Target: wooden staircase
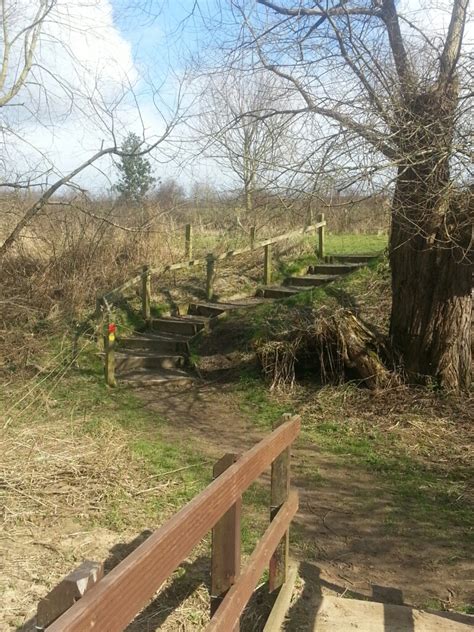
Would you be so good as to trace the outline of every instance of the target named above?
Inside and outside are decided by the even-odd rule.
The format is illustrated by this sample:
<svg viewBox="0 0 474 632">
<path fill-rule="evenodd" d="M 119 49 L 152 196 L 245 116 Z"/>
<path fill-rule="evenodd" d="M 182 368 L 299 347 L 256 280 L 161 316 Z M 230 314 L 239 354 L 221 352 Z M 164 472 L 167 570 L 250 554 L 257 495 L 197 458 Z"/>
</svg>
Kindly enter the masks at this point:
<svg viewBox="0 0 474 632">
<path fill-rule="evenodd" d="M 287 298 L 310 288 L 315 287 L 323 286 L 345 275 L 355 271 L 378 257 L 371 255 L 335 255 L 330 257 L 326 257 L 324 263 L 319 263 L 313 266 L 309 266 L 307 273 L 303 275 L 287 277 L 284 281 L 282 286 L 271 286 L 263 287 L 258 290 L 258 294 L 265 298 L 280 299 Z"/>
<path fill-rule="evenodd" d="M 327 258 L 325 263 L 310 266 L 306 274 L 299 276 L 290 276 L 284 280 L 283 285 L 262 287 L 257 292 L 257 297 L 223 303 L 213 302 L 199 302 L 191 303 L 183 314 L 150 319 L 145 332 L 134 332 L 131 336 L 118 339 L 115 354 L 115 374 L 118 381 L 138 386 L 172 384 L 183 385 L 192 383 L 195 378 L 190 361 L 190 342 L 201 332 L 210 330 L 218 319 L 230 311 L 254 306 L 270 300 L 284 299 L 314 287 L 322 286 L 358 269 L 377 257 L 366 255 L 341 255 Z"/>
</svg>

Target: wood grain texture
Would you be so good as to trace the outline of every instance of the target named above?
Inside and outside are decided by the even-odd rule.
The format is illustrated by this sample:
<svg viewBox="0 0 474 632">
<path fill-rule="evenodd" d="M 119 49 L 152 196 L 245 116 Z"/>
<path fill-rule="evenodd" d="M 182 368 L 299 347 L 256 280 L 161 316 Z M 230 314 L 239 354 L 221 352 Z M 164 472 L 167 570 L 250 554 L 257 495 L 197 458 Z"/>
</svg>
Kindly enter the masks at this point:
<svg viewBox="0 0 474 632">
<path fill-rule="evenodd" d="M 233 629 L 250 598 L 272 554 L 288 527 L 298 508 L 298 496 L 296 491 L 292 491 L 274 519 L 257 545 L 248 562 L 237 581 L 228 592 L 221 605 L 207 627 L 205 632 L 224 632 Z"/>
<path fill-rule="evenodd" d="M 163 583 L 206 534 L 240 497 L 249 486 L 298 435 L 300 428 L 300 417 L 293 417 L 246 453 L 203 491 L 153 534 L 79 601 L 48 628 L 47 632 L 83 632 L 90 630 L 113 632 L 121 632 L 155 594 Z M 279 533 L 275 546 L 285 531 L 284 527 Z M 272 523 L 281 526 L 283 518 Z M 268 560 L 273 550 L 268 550 Z M 271 533 L 278 532 L 275 527 Z"/>
<path fill-rule="evenodd" d="M 274 519 L 283 503 L 287 500 L 290 489 L 290 446 L 288 446 L 275 460 L 272 464 L 271 471 L 271 489 L 270 512 L 270 520 Z M 282 586 L 286 581 L 289 552 L 289 529 L 284 535 L 281 541 L 276 548 L 270 560 L 269 569 L 269 591 L 272 592 Z M 283 423 L 288 420 L 289 416 L 284 415 L 274 425 L 274 429 Z"/>
<path fill-rule="evenodd" d="M 227 592 L 234 583 L 240 572 L 241 558 L 241 515 L 242 501 L 241 496 L 215 525 L 212 532 L 211 561 L 211 604 L 210 613 L 212 617 L 222 602 Z M 237 461 L 238 455 L 229 452 L 215 464 L 213 471 L 214 478 L 216 478 Z M 238 632 L 239 628 L 238 623 L 232 632 Z"/>
</svg>

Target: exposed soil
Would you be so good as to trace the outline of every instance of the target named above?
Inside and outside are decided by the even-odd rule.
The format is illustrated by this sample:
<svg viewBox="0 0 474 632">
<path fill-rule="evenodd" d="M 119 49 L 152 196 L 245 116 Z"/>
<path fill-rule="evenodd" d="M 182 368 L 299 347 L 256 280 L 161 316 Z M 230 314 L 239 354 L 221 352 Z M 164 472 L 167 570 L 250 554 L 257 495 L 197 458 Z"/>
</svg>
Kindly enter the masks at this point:
<svg viewBox="0 0 474 632">
<path fill-rule="evenodd" d="M 392 603 L 420 606 L 434 600 L 447 604 L 473 601 L 472 572 L 472 559 L 451 559 L 435 540 L 420 542 L 410 535 L 410 524 L 402 536 L 387 535 L 385 521 L 393 500 L 376 478 L 359 467 L 345 463 L 339 458 L 324 453 L 314 445 L 306 445 L 300 440 L 295 447 L 293 458 L 293 483 L 300 493 L 300 509 L 294 525 L 295 541 L 292 553 L 302 561 L 302 577 L 310 584 L 316 582 L 324 594 L 342 595 Z M 166 392 L 149 389 L 139 392 L 146 404 L 169 421 L 169 438 L 185 435 L 195 448 L 215 459 L 226 452 L 240 452 L 252 445 L 264 435 L 239 408 L 238 396 L 232 383 L 222 379 L 212 384 L 194 386 L 184 390 Z M 304 608 L 294 609 L 295 624 L 288 623 L 288 630 L 301 630 L 301 612 L 306 612 Z M 319 472 L 321 479 L 315 482 L 307 473 Z M 306 610 L 314 601 L 314 594 L 307 602 Z M 304 590 L 304 599 L 312 591 Z"/>
</svg>

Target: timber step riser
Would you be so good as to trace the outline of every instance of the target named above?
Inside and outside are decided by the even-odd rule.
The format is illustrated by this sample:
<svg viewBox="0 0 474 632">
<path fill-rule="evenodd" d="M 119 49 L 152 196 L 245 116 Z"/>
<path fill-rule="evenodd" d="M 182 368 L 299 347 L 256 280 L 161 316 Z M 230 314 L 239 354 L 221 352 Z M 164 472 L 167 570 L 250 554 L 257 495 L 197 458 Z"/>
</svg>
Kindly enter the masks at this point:
<svg viewBox="0 0 474 632">
<path fill-rule="evenodd" d="M 301 288 L 287 288 L 283 287 L 267 288 L 262 288 L 259 290 L 257 295 L 264 298 L 277 299 L 283 299 L 288 298 L 297 294 L 301 292 Z"/>
<path fill-rule="evenodd" d="M 334 255 L 325 257 L 325 261 L 328 263 L 356 263 L 364 265 L 371 262 L 376 260 L 378 256 L 370 255 Z"/>
<path fill-rule="evenodd" d="M 128 385 L 128 386 L 140 388 L 140 387 L 157 386 L 176 387 L 189 386 L 193 384 L 195 380 L 190 376 L 175 378 L 168 377 L 165 375 L 155 377 L 151 375 L 138 376 L 134 375 L 131 377 L 123 376 L 120 378 L 120 382 Z"/>
<path fill-rule="evenodd" d="M 325 285 L 329 283 L 337 278 L 337 276 L 330 278 L 321 279 L 310 275 L 298 277 L 291 277 L 287 278 L 284 282 L 285 286 L 291 286 L 294 288 L 300 288 L 317 287 Z"/>
<path fill-rule="evenodd" d="M 185 365 L 185 358 L 182 356 L 149 356 L 145 357 L 141 356 L 120 356 L 120 354 L 116 354 L 115 361 L 116 371 L 119 373 L 140 369 L 168 369 L 183 368 Z"/>
<path fill-rule="evenodd" d="M 348 274 L 358 270 L 362 265 L 354 263 L 349 265 L 339 264 L 320 264 L 308 267 L 308 274 L 314 274 L 335 275 L 335 276 L 339 275 Z"/>
<path fill-rule="evenodd" d="M 188 353 L 188 346 L 187 342 L 179 340 L 154 340 L 143 338 L 129 338 L 121 341 L 117 350 L 118 354 L 121 350 L 132 351 L 146 351 L 150 353 L 176 355 L 184 354 Z"/>
<path fill-rule="evenodd" d="M 203 329 L 207 328 L 206 324 L 189 322 L 183 319 L 182 321 L 174 320 L 176 321 L 167 321 L 163 320 L 159 321 L 153 320 L 150 324 L 150 328 L 152 331 L 171 334 L 177 334 L 187 336 L 193 336 Z"/>
<path fill-rule="evenodd" d="M 189 304 L 188 315 L 193 315 L 207 317 L 217 317 L 225 313 L 231 308 L 227 307 L 221 307 L 213 305 L 199 304 Z"/>
</svg>

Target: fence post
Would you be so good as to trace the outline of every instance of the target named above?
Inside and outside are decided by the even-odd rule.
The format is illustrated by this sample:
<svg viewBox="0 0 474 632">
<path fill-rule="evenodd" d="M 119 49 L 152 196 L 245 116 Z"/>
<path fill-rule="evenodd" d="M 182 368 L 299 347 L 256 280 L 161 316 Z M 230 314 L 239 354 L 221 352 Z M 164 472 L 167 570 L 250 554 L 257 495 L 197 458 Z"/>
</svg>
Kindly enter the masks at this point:
<svg viewBox="0 0 474 632">
<path fill-rule="evenodd" d="M 215 264 L 216 260 L 214 254 L 211 253 L 206 256 L 206 270 L 207 274 L 206 283 L 206 297 L 208 301 L 212 300 L 214 292 L 213 291 L 213 287 L 215 276 Z"/>
<path fill-rule="evenodd" d="M 270 520 L 273 520 L 281 506 L 288 498 L 290 487 L 290 447 L 288 447 L 272 462 L 271 476 Z M 269 569 L 269 591 L 272 592 L 282 586 L 286 581 L 289 551 L 289 531 L 287 531 L 279 544 L 270 560 Z M 272 425 L 274 429 L 291 419 L 291 414 L 285 414 Z"/>
<path fill-rule="evenodd" d="M 190 224 L 186 224 L 185 227 L 185 260 L 191 260 L 192 258 L 193 245 L 192 241 L 192 225 Z"/>
<path fill-rule="evenodd" d="M 147 323 L 150 319 L 151 315 L 150 305 L 151 293 L 151 273 L 148 265 L 143 265 L 142 282 L 142 316 Z"/>
<path fill-rule="evenodd" d="M 96 329 L 95 333 L 96 335 L 97 345 L 100 351 L 102 350 L 103 340 L 104 314 L 104 300 L 102 296 L 96 298 L 96 304 L 95 317 L 97 321 Z"/>
<path fill-rule="evenodd" d="M 251 226 L 250 229 L 250 245 L 251 249 L 254 249 L 256 233 L 256 228 L 255 226 Z"/>
<path fill-rule="evenodd" d="M 325 226 L 318 227 L 318 256 L 322 261 L 324 258 L 325 248 L 324 244 L 325 234 Z M 318 222 L 324 222 L 325 215 L 322 212 L 318 217 Z"/>
<path fill-rule="evenodd" d="M 270 285 L 272 277 L 272 248 L 271 244 L 264 245 L 264 285 Z"/>
<path fill-rule="evenodd" d="M 111 387 L 116 387 L 115 368 L 115 357 L 114 353 L 115 345 L 115 337 L 116 327 L 114 323 L 109 323 L 107 328 L 107 332 L 104 336 L 104 343 L 105 359 L 104 368 L 106 384 Z"/>
<path fill-rule="evenodd" d="M 47 627 L 67 610 L 103 577 L 104 573 L 103 564 L 99 562 L 90 561 L 86 560 L 74 571 L 67 576 L 40 601 L 37 609 L 36 630 L 43 630 Z"/>
<path fill-rule="evenodd" d="M 222 517 L 216 524 L 212 531 L 211 576 L 211 600 L 210 613 L 212 617 L 230 588 L 235 582 L 240 573 L 241 539 L 241 497 Z M 213 467 L 213 478 L 215 479 L 236 462 L 238 455 L 229 453 L 221 458 Z M 228 632 L 238 632 L 240 627 L 238 622 L 233 630 Z"/>
</svg>

